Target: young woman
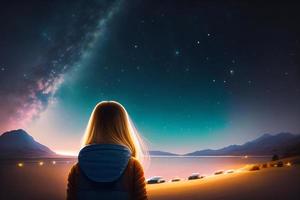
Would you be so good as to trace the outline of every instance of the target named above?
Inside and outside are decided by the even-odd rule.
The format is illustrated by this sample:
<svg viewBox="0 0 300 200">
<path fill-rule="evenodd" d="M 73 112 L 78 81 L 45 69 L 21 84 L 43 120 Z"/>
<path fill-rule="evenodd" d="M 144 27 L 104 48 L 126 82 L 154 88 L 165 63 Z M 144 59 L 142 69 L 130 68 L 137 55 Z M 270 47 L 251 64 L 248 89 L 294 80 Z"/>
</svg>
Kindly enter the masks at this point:
<svg viewBox="0 0 300 200">
<path fill-rule="evenodd" d="M 88 200 L 92 199 L 111 200 L 125 199 L 147 200 L 146 187 L 143 169 L 140 163 L 144 157 L 143 142 L 135 129 L 124 107 L 119 103 L 112 101 L 104 101 L 96 105 L 91 115 L 83 140 L 83 147 L 80 152 L 78 158 L 78 163 L 73 166 L 69 174 L 67 190 L 67 200 L 80 199 L 84 199 Z"/>
</svg>

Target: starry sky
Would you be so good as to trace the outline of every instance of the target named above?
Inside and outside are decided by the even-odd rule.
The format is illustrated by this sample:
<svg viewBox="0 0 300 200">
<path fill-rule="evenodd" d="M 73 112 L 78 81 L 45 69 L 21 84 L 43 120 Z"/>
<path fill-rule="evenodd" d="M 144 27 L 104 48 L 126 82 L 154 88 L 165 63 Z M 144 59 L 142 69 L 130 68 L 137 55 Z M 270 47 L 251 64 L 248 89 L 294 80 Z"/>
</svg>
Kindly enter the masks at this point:
<svg viewBox="0 0 300 200">
<path fill-rule="evenodd" d="M 231 144 L 240 144 L 253 139 L 265 133 L 274 133 L 285 132 L 300 133 L 300 25 L 299 3 L 255 3 L 236 1 L 228 1 L 224 3 L 216 1 L 138 1 L 104 1 L 100 0 L 86 1 L 30 1 L 5 1 L 0 8 L 0 133 L 12 129 L 24 128 L 39 141 L 60 153 L 70 153 L 78 151 L 83 133 L 90 114 L 96 103 L 103 100 L 116 100 L 123 104 L 151 149 L 183 153 L 206 148 L 218 148 Z"/>
</svg>

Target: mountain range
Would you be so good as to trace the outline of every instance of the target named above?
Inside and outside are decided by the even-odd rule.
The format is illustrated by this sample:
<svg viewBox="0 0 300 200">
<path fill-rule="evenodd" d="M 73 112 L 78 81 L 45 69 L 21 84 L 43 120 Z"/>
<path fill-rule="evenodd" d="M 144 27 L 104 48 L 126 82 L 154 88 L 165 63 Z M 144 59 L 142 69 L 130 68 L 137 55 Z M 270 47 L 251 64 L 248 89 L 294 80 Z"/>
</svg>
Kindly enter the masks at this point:
<svg viewBox="0 0 300 200">
<path fill-rule="evenodd" d="M 258 138 L 242 145 L 232 145 L 216 150 L 208 149 L 197 151 L 190 153 L 184 155 L 186 156 L 211 156 L 234 155 L 238 156 L 243 155 L 269 155 L 276 154 L 280 155 L 293 154 L 299 154 L 300 144 L 300 135 L 296 135 L 289 133 L 278 133 L 280 134 L 273 135 L 269 134 L 265 134 Z"/>
<path fill-rule="evenodd" d="M 0 158 L 18 158 L 45 157 L 53 157 L 57 155 L 57 154 L 44 145 L 41 144 L 34 140 L 35 139 L 31 136 L 25 131 L 21 129 L 17 129 L 19 130 L 14 130 L 3 133 L 0 137 Z"/>
<path fill-rule="evenodd" d="M 150 150 L 149 153 L 151 156 L 178 156 L 178 154 L 168 152 L 164 151 L 160 151 Z"/>
<path fill-rule="evenodd" d="M 219 149 L 214 150 L 212 149 L 207 149 L 196 151 L 182 155 L 180 156 L 216 156 L 233 155 L 237 156 L 248 155 L 270 155 L 274 154 L 283 155 L 300 155 L 300 135 L 296 135 L 289 133 L 280 133 L 275 135 L 265 134 L 258 138 L 241 145 L 230 145 L 226 147 Z M 17 129 L 19 130 L 14 130 L 3 133 L 0 137 L 0 158 L 21 158 L 44 157 L 56 157 L 60 156 L 44 145 L 41 144 L 34 140 L 35 139 L 25 131 L 21 129 Z M 163 151 L 149 151 L 150 156 L 178 156 L 179 154 L 172 153 Z"/>
</svg>

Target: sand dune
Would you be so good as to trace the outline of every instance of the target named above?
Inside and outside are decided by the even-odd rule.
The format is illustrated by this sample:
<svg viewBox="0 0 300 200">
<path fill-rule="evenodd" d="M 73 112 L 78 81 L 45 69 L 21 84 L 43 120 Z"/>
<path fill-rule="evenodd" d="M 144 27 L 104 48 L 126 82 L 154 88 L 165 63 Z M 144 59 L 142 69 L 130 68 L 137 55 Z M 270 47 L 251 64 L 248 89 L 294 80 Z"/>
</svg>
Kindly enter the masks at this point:
<svg viewBox="0 0 300 200">
<path fill-rule="evenodd" d="M 239 200 L 268 199 L 277 200 L 275 199 L 295 200 L 299 198 L 300 184 L 300 165 L 294 165 L 290 167 L 276 168 L 269 168 L 256 171 L 247 171 L 236 173 L 208 177 L 204 179 L 189 181 L 185 181 L 173 183 L 168 183 L 153 185 L 148 185 L 148 192 L 151 200 L 177 200 L 181 199 L 188 200 L 198 199 L 205 200 L 216 200 L 222 199 Z"/>
</svg>

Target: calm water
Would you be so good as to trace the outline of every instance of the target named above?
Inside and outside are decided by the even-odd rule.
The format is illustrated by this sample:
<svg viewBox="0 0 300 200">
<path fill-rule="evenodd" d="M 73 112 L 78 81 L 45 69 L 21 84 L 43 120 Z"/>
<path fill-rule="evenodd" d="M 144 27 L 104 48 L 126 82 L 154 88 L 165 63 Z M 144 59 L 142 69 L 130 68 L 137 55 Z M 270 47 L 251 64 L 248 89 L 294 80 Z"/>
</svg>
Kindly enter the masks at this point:
<svg viewBox="0 0 300 200">
<path fill-rule="evenodd" d="M 0 191 L 0 199 L 65 199 L 67 181 L 67 177 L 70 169 L 76 161 L 76 159 L 64 159 L 52 159 L 20 160 L 0 161 L 0 174 L 1 182 L 6 184 L 1 184 Z M 241 157 L 152 157 L 148 169 L 145 169 L 145 174 L 146 178 L 153 176 L 163 176 L 166 180 L 176 177 L 185 178 L 192 173 L 196 172 L 209 175 L 217 170 L 225 170 L 239 168 L 247 164 L 257 163 L 269 161 L 271 157 L 251 157 L 247 158 Z M 23 163 L 23 167 L 17 167 L 19 162 Z"/>
</svg>

